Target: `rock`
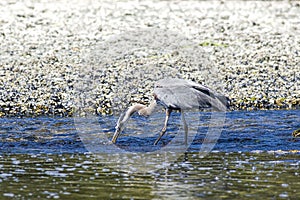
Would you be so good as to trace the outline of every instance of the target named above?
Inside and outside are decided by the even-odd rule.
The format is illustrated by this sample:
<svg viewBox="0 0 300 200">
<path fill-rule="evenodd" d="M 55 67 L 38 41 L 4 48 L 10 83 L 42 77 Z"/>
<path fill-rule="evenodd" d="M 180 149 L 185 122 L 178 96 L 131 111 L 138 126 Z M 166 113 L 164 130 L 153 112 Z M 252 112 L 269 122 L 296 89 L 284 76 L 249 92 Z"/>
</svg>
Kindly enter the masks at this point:
<svg viewBox="0 0 300 200">
<path fill-rule="evenodd" d="M 300 6 L 292 6 L 286 1 L 262 1 L 258 2 L 246 1 L 233 1 L 214 2 L 200 1 L 195 2 L 185 1 L 173 2 L 152 0 L 140 2 L 106 1 L 96 2 L 82 1 L 70 4 L 66 2 L 54 2 L 46 0 L 41 3 L 36 1 L 16 2 L 2 2 L 0 8 L 0 97 L 0 116 L 24 116 L 51 115 L 70 116 L 82 109 L 83 115 L 89 112 L 100 114 L 115 114 L 134 102 L 147 103 L 152 99 L 152 91 L 154 82 L 167 76 L 189 79 L 209 86 L 230 97 L 232 109 L 296 109 L 300 107 L 300 62 L 299 57 L 300 53 Z"/>
<path fill-rule="evenodd" d="M 296 129 L 298 130 L 293 131 L 292 136 L 295 137 L 300 137 L 300 129 Z"/>
</svg>

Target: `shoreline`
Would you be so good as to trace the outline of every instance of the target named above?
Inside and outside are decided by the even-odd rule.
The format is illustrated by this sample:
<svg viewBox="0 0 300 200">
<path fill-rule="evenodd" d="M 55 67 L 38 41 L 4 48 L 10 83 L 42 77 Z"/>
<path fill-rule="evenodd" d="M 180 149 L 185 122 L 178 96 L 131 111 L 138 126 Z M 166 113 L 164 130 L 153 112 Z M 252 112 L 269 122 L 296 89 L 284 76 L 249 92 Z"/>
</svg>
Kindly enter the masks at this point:
<svg viewBox="0 0 300 200">
<path fill-rule="evenodd" d="M 88 2 L 79 0 L 72 3 L 46 1 L 42 3 L 33 0 L 26 2 L 1 2 L 0 10 L 3 14 L 0 18 L 0 117 L 29 116 L 73 116 L 75 109 L 79 107 L 86 111 L 102 115 L 114 114 L 135 102 L 148 104 L 152 97 L 153 82 L 167 76 L 189 79 L 208 86 L 224 94 L 231 100 L 231 110 L 255 110 L 300 109 L 300 2 L 276 1 L 224 1 L 200 2 L 186 1 L 180 2 L 172 1 L 112 2 Z"/>
</svg>

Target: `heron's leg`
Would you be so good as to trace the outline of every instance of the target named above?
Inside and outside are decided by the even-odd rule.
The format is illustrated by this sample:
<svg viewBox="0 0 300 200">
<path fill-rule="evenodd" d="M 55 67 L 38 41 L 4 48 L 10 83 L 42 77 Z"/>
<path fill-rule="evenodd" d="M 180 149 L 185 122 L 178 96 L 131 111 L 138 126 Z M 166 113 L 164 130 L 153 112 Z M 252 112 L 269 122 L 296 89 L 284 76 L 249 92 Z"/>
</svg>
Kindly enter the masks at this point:
<svg viewBox="0 0 300 200">
<path fill-rule="evenodd" d="M 170 114 L 171 114 L 171 110 L 170 109 L 166 109 L 166 116 L 165 120 L 164 127 L 163 127 L 159 137 L 157 139 L 154 143 L 154 145 L 158 145 L 157 144 L 166 131 L 169 118 Z"/>
<path fill-rule="evenodd" d="M 181 110 L 181 115 L 184 128 L 185 134 L 185 145 L 187 145 L 188 135 L 188 126 L 185 119 L 184 114 L 183 110 L 182 112 Z"/>
</svg>

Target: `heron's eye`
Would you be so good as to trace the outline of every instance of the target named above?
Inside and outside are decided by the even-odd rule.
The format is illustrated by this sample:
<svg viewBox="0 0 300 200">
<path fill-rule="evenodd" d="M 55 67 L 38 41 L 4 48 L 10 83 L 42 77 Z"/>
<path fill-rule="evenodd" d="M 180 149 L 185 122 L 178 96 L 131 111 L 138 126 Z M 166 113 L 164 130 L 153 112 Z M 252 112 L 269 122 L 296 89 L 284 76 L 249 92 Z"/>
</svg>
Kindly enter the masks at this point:
<svg viewBox="0 0 300 200">
<path fill-rule="evenodd" d="M 158 84 L 154 86 L 156 87 L 154 88 L 162 88 L 162 86 Z"/>
</svg>

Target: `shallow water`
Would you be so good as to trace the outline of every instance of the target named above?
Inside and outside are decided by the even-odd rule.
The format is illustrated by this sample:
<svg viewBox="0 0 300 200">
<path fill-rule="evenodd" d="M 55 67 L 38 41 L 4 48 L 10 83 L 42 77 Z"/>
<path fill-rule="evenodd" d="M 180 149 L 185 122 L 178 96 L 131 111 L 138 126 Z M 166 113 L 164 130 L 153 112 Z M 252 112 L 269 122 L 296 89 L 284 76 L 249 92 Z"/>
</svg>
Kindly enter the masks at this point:
<svg viewBox="0 0 300 200">
<path fill-rule="evenodd" d="M 141 151 L 136 151 L 136 147 L 141 147 L 146 151 L 155 151 L 167 144 L 181 132 L 180 117 L 178 113 L 174 113 L 166 134 L 156 148 L 152 144 L 156 138 L 163 122 L 164 115 L 159 113 L 151 118 L 147 119 L 135 116 L 118 140 L 117 145 L 120 149 L 132 150 L 131 153 L 117 155 L 110 152 L 89 153 L 78 129 L 72 118 L 50 118 L 46 117 L 32 118 L 0 118 L 0 199 L 26 199 L 49 198 L 74 199 L 84 198 L 97 199 L 116 199 L 120 198 L 145 199 L 239 199 L 243 198 L 252 199 L 296 199 L 300 197 L 299 169 L 300 165 L 300 138 L 291 138 L 292 131 L 300 127 L 300 110 L 274 111 L 227 112 L 223 130 L 212 152 L 203 157 L 199 152 L 209 125 L 210 113 L 201 113 L 200 117 L 187 114 L 190 132 L 197 130 L 192 143 L 186 153 L 174 152 L 164 158 L 174 158 L 168 162 L 160 157 L 152 157 L 145 161 L 139 157 Z M 101 123 L 102 132 L 110 139 L 114 130 L 114 124 L 117 119 L 113 117 L 97 119 L 97 123 Z M 149 162 L 158 165 L 156 170 L 146 171 Z M 113 158 L 119 156 L 123 159 L 122 163 L 116 164 Z M 194 128 L 192 119 L 196 119 L 199 128 Z M 140 134 L 142 126 L 142 131 L 148 133 Z M 146 170 L 140 170 L 143 165 Z"/>
</svg>

